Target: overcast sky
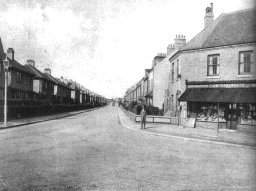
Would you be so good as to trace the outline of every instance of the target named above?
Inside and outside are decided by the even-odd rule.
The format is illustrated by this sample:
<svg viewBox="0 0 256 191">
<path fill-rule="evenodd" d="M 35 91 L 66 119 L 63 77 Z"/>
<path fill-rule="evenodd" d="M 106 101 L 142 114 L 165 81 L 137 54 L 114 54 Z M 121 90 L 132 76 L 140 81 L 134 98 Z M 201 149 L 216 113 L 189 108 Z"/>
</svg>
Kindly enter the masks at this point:
<svg viewBox="0 0 256 191">
<path fill-rule="evenodd" d="M 19 0 L 0 0 L 0 35 L 5 51 L 8 47 L 12 47 L 15 51 L 15 57 L 21 64 L 25 64 L 26 60 L 31 59 L 35 60 L 37 67 L 42 70 L 47 67 L 51 68 L 53 76 L 58 77 L 63 76 L 66 78 L 75 80 L 89 89 L 95 92 L 110 98 L 111 97 L 123 96 L 127 88 L 131 86 L 142 78 L 144 74 L 144 69 L 151 67 L 152 59 L 156 54 L 161 52 L 165 53 L 167 45 L 172 43 L 176 34 L 182 34 L 186 36 L 187 41 L 189 40 L 203 29 L 205 8 L 212 2 L 214 7 L 214 15 L 216 19 L 222 13 L 234 11 L 254 7 L 253 0 L 151 0 Z"/>
</svg>

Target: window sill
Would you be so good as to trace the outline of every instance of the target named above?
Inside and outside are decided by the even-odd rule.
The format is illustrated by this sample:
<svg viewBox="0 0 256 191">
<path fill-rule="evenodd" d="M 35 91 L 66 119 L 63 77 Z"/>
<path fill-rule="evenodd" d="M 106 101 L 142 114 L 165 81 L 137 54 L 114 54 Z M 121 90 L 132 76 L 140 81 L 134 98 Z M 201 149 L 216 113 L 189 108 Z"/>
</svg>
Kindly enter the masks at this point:
<svg viewBox="0 0 256 191">
<path fill-rule="evenodd" d="M 236 77 L 241 78 L 250 78 L 254 76 L 251 74 L 246 74 L 248 75 L 245 74 L 243 75 L 239 75 Z"/>
<path fill-rule="evenodd" d="M 204 78 L 208 79 L 219 79 L 221 77 L 219 76 L 208 76 Z"/>
</svg>

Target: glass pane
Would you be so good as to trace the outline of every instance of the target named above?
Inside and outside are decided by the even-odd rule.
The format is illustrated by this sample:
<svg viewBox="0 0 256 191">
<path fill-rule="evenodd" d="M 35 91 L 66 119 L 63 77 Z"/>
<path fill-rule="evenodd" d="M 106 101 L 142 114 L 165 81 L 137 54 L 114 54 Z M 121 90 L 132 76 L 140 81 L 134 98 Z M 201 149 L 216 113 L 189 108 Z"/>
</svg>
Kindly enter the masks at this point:
<svg viewBox="0 0 256 191">
<path fill-rule="evenodd" d="M 250 63 L 245 63 L 244 66 L 244 72 L 248 72 L 249 74 L 250 70 Z"/>
<path fill-rule="evenodd" d="M 217 67 L 215 66 L 213 66 L 213 74 L 216 75 L 217 71 Z"/>
<path fill-rule="evenodd" d="M 209 75 L 213 75 L 213 66 L 209 66 Z"/>
<path fill-rule="evenodd" d="M 216 75 L 219 75 L 219 68 L 221 67 L 217 66 L 216 67 Z"/>
<path fill-rule="evenodd" d="M 218 64 L 217 61 L 217 57 L 214 57 L 213 60 L 213 65 L 217 65 Z"/>
<path fill-rule="evenodd" d="M 244 63 L 240 63 L 239 73 L 242 74 L 240 73 L 244 73 Z"/>
<path fill-rule="evenodd" d="M 247 63 L 251 62 L 251 53 L 245 53 L 244 61 Z"/>
<path fill-rule="evenodd" d="M 244 62 L 244 53 L 240 53 L 240 62 Z"/>
</svg>

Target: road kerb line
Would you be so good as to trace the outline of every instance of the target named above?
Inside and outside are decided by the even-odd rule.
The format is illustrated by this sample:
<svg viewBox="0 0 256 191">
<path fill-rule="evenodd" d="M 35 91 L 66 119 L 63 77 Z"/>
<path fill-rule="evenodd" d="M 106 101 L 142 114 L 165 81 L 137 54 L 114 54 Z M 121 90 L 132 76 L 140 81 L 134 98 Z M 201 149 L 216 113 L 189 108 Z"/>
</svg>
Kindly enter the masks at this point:
<svg viewBox="0 0 256 191">
<path fill-rule="evenodd" d="M 221 145 L 234 147 L 245 148 L 256 149 L 256 147 L 252 146 L 242 145 L 238 144 L 226 143 L 228 142 L 213 141 L 201 139 L 191 138 L 180 136 L 164 134 L 151 132 L 141 130 L 130 127 L 124 124 L 122 120 L 120 115 L 120 111 L 118 110 L 119 119 L 122 126 L 126 128 L 137 132 L 144 133 L 156 136 L 171 138 L 180 139 L 186 141 L 193 141 L 205 143 Z"/>
</svg>

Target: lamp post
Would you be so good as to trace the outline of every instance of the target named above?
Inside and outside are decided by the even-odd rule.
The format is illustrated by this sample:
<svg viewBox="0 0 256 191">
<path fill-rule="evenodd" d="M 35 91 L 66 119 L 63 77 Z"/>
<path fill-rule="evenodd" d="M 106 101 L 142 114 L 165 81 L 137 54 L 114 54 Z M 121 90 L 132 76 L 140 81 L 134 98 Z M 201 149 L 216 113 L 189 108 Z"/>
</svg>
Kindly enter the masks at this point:
<svg viewBox="0 0 256 191">
<path fill-rule="evenodd" d="M 3 64 L 5 72 L 5 93 L 4 97 L 5 95 L 4 100 L 4 126 L 7 126 L 7 94 L 8 78 L 8 71 L 10 64 L 8 58 L 7 60 L 7 55 L 4 61 L 3 59 Z"/>
</svg>

